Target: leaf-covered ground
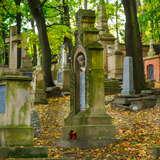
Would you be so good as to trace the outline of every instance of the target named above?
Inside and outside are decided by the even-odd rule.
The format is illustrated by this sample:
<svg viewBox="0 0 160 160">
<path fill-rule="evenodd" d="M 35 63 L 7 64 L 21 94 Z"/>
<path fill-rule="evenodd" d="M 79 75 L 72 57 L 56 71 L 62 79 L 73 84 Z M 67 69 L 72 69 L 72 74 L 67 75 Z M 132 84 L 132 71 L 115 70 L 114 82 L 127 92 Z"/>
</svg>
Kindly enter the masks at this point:
<svg viewBox="0 0 160 160">
<path fill-rule="evenodd" d="M 106 112 L 113 118 L 113 122 L 116 127 L 117 131 L 117 138 L 121 140 L 116 143 L 102 148 L 82 150 L 78 148 L 72 148 L 64 149 L 56 146 L 56 140 L 60 138 L 62 134 L 63 120 L 68 115 L 69 111 L 69 97 L 63 97 L 59 98 L 55 98 L 49 99 L 49 103 L 46 105 L 39 105 L 35 106 L 35 108 L 39 114 L 40 118 L 41 126 L 41 132 L 40 136 L 34 139 L 34 145 L 42 145 L 49 146 L 49 157 L 57 159 L 63 159 L 63 157 L 69 157 L 65 159 L 85 160 L 89 159 L 94 160 L 152 160 L 151 154 L 151 150 L 153 145 L 160 144 L 160 108 L 157 106 L 153 108 L 147 109 L 137 112 L 132 112 L 117 108 L 113 108 L 108 105 L 106 108 Z"/>
</svg>

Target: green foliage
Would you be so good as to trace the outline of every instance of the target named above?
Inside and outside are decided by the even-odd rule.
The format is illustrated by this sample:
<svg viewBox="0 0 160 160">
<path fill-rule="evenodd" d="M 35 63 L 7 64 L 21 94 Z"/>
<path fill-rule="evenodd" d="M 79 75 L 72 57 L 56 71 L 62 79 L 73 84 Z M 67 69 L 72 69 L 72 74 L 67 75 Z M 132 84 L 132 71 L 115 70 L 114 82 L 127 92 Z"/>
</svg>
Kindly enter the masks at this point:
<svg viewBox="0 0 160 160">
<path fill-rule="evenodd" d="M 58 54 L 60 50 L 62 44 L 64 40 L 64 36 L 70 38 L 72 38 L 71 35 L 69 27 L 62 25 L 55 25 L 53 26 L 49 28 L 48 27 L 48 32 L 49 40 L 52 52 L 52 54 Z"/>
<path fill-rule="evenodd" d="M 139 9 L 139 18 L 140 26 L 142 34 L 143 41 L 146 43 L 149 43 L 150 39 L 153 39 L 157 44 L 160 40 L 160 30 L 159 32 L 160 25 L 159 21 L 160 17 L 160 13 L 159 11 L 160 5 L 159 1 L 155 0 L 144 0 L 143 3 Z"/>
<path fill-rule="evenodd" d="M 77 12 L 78 8 L 83 8 L 84 0 L 64 0 L 66 4 L 67 4 L 69 8 L 70 20 L 71 27 L 65 25 L 63 21 L 64 16 L 64 8 L 62 0 L 47 0 L 45 4 L 43 5 L 43 9 L 46 20 L 47 29 L 49 38 L 50 46 L 53 54 L 59 54 L 61 46 L 64 40 L 65 36 L 70 38 L 74 41 L 74 35 L 73 33 L 76 27 L 75 16 L 76 11 Z M 21 12 L 22 16 L 22 29 L 23 35 L 22 33 L 23 41 L 22 45 L 27 49 L 28 54 L 33 55 L 33 45 L 39 46 L 37 35 L 37 30 L 35 34 L 30 24 L 32 17 L 30 13 L 27 1 L 25 0 L 22 1 L 20 7 L 16 6 L 14 0 L 2 0 L 0 4 L 0 55 L 5 49 L 5 38 L 9 36 L 9 27 L 16 24 L 16 21 L 15 17 L 17 12 Z M 159 21 L 160 15 L 159 9 L 160 5 L 157 0 L 143 0 L 143 2 L 139 8 L 139 19 L 143 42 L 148 43 L 151 38 L 152 38 L 158 43 L 160 39 L 160 30 L 159 32 L 160 25 Z M 124 15 L 123 8 L 119 0 L 111 0 L 105 1 L 106 3 L 106 8 L 108 20 L 109 28 L 112 33 L 117 37 L 120 37 L 120 41 L 123 42 L 124 38 L 124 22 L 125 18 Z M 88 8 L 96 10 L 98 4 L 101 0 L 88 0 Z"/>
<path fill-rule="evenodd" d="M 36 35 L 33 31 L 34 30 L 28 30 L 22 33 L 22 44 L 21 44 L 23 48 L 25 48 L 27 52 L 28 55 L 33 56 L 34 51 L 33 50 L 33 45 L 35 45 L 39 44 L 37 33 Z"/>
</svg>

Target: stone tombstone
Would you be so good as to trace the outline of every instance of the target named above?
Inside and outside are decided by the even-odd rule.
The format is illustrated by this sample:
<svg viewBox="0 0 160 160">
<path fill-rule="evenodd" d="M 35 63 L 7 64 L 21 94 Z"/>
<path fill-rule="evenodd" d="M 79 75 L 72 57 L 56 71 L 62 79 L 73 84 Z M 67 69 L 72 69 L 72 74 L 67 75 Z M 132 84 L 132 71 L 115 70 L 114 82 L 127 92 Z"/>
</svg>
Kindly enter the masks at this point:
<svg viewBox="0 0 160 160">
<path fill-rule="evenodd" d="M 127 55 L 124 59 L 123 74 L 123 82 L 121 94 L 124 95 L 131 95 L 135 93 L 134 88 L 133 73 L 133 58 L 128 56 Z"/>
<path fill-rule="evenodd" d="M 59 61 L 59 68 L 57 74 L 57 81 L 62 87 L 63 91 L 69 91 L 70 89 L 70 70 L 68 58 L 70 53 L 69 54 L 69 50 L 67 44 L 63 44 L 61 47 L 61 55 Z"/>
<path fill-rule="evenodd" d="M 97 8 L 97 28 L 99 31 L 99 42 L 102 44 L 103 48 L 103 62 L 105 74 L 106 77 L 108 77 L 108 67 L 111 65 L 107 64 L 111 62 L 108 59 L 108 53 L 109 55 L 108 50 L 109 48 L 113 48 L 114 46 L 115 37 L 110 33 L 108 26 L 108 20 L 106 12 L 105 2 L 104 0 L 100 0 L 98 5 Z"/>
<path fill-rule="evenodd" d="M 47 100 L 45 90 L 45 85 L 44 76 L 44 72 L 41 66 L 42 65 L 38 65 L 33 72 L 33 76 L 32 85 L 33 95 L 34 103 L 37 104 L 46 104 L 47 102 Z"/>
<path fill-rule="evenodd" d="M 22 50 L 22 54 L 21 65 L 21 70 L 28 71 L 32 71 L 32 66 L 33 68 L 31 57 L 30 58 L 28 54 L 27 56 L 26 49 L 24 48 L 20 49 Z"/>
<path fill-rule="evenodd" d="M 16 26 L 12 26 L 11 28 L 10 26 L 10 35 L 9 42 L 10 46 L 9 57 L 9 68 L 13 70 L 16 70 L 18 67 L 18 62 L 19 64 L 18 59 L 18 46 L 19 42 L 21 39 L 19 35 L 17 35 L 17 28 Z"/>
<path fill-rule="evenodd" d="M 106 145 L 114 140 L 114 128 L 112 124 L 112 120 L 110 116 L 106 114 L 104 104 L 104 81 L 103 58 L 103 49 L 100 43 L 98 43 L 98 30 L 94 27 L 95 19 L 95 12 L 91 10 L 84 10 L 80 9 L 77 13 L 77 20 L 78 30 L 76 36 L 77 41 L 76 42 L 75 52 L 72 56 L 71 78 L 71 94 L 70 113 L 65 120 L 63 131 L 63 139 L 62 144 L 65 146 L 77 146 L 82 148 L 102 146 Z"/>
<path fill-rule="evenodd" d="M 31 79 L 30 77 L 13 75 L 6 75 L 1 77 L 0 78 L 0 158 L 31 158 L 36 157 L 38 158 L 43 157 L 47 157 L 47 148 L 43 147 L 34 147 L 32 146 L 33 142 L 33 130 L 31 126 L 31 110 L 32 106 L 31 91 L 31 84 L 30 86 Z"/>
<path fill-rule="evenodd" d="M 17 27 L 15 26 L 11 26 L 10 29 L 10 37 L 8 38 L 6 38 L 5 42 L 8 43 L 9 43 L 9 69 L 13 71 L 17 71 L 17 69 L 19 69 L 23 72 L 30 71 L 32 70 L 32 63 L 31 58 L 26 54 L 26 50 L 23 46 L 22 48 L 21 40 L 22 41 L 21 35 L 17 34 Z"/>
<path fill-rule="evenodd" d="M 113 46 L 108 46 L 108 79 L 122 79 L 123 71 L 123 54 L 120 50 L 119 47 L 119 43 L 116 39 L 115 41 L 115 45 Z"/>
<path fill-rule="evenodd" d="M 150 44 L 148 54 L 147 52 L 148 57 L 152 57 L 155 56 L 156 53 L 153 46 L 154 42 L 153 44 L 153 40 L 150 40 Z"/>
<path fill-rule="evenodd" d="M 11 146 L 16 145 L 20 146 L 21 145 L 23 146 L 32 144 L 32 129 L 30 126 L 30 121 L 31 101 L 29 97 L 30 97 L 30 83 L 31 79 L 26 77 L 18 76 L 4 76 L 6 77 L 1 77 L 0 82 L 0 125 L 1 123 L 0 132 L 0 146 Z"/>
<path fill-rule="evenodd" d="M 69 52 L 69 48 L 67 44 L 64 44 L 64 55 L 65 59 L 64 57 L 63 70 L 63 90 L 66 91 L 70 91 L 70 63 L 69 58 L 71 53 Z"/>
</svg>

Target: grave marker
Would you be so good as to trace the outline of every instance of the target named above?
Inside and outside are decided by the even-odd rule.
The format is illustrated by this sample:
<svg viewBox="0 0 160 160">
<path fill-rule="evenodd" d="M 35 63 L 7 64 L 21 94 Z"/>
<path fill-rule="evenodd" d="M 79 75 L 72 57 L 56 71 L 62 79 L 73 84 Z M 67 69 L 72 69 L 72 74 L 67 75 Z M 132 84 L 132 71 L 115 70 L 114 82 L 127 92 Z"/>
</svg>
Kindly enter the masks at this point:
<svg viewBox="0 0 160 160">
<path fill-rule="evenodd" d="M 62 144 L 65 146 L 77 146 L 83 148 L 92 147 L 103 146 L 114 141 L 115 130 L 112 124 L 111 120 L 112 120 L 110 116 L 106 114 L 104 104 L 104 80 L 103 57 L 103 49 L 100 43 L 97 42 L 98 38 L 98 29 L 94 28 L 95 18 L 95 12 L 91 10 L 84 10 L 80 9 L 77 13 L 77 20 L 78 28 L 76 40 L 76 45 L 74 54 L 72 55 L 72 59 L 71 76 L 72 80 L 71 85 L 71 99 L 70 112 L 69 116 L 65 120 L 64 132 Z"/>
<path fill-rule="evenodd" d="M 0 158 L 15 158 L 13 157 L 20 158 L 42 157 L 47 157 L 47 148 L 43 147 L 34 147 L 32 146 L 33 142 L 33 130 L 31 126 L 31 110 L 32 106 L 31 91 L 31 85 L 30 87 L 31 78 L 24 76 L 10 75 L 6 75 L 1 77 L 0 78 Z"/>
</svg>

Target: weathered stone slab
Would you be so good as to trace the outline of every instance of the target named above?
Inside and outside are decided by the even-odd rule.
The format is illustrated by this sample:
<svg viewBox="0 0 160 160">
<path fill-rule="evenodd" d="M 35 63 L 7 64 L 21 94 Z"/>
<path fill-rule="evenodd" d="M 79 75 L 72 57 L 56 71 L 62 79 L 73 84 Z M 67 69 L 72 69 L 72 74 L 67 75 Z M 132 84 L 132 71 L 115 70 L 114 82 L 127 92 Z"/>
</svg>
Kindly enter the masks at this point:
<svg viewBox="0 0 160 160">
<path fill-rule="evenodd" d="M 132 57 L 127 56 L 127 57 L 124 58 L 123 74 L 123 82 L 121 94 L 124 95 L 130 95 L 134 94 L 134 90 L 133 75 L 133 62 Z"/>
<path fill-rule="evenodd" d="M 34 104 L 47 104 L 47 101 L 45 89 L 44 74 L 44 72 L 41 66 L 37 66 L 33 73 L 32 88 L 33 92 L 32 95 L 33 93 L 33 98 Z"/>
<path fill-rule="evenodd" d="M 105 80 L 104 83 L 105 95 L 117 94 L 121 92 L 121 82 L 117 80 Z"/>
<path fill-rule="evenodd" d="M 120 95 L 120 96 L 115 97 L 114 101 L 112 102 L 112 106 L 126 108 L 134 111 L 138 111 L 138 110 L 146 108 L 153 107 L 156 105 L 157 100 L 157 96 L 153 95 L 143 95 L 145 96 L 140 95 L 128 96 L 124 96 Z"/>
<path fill-rule="evenodd" d="M 30 87 L 31 78 L 23 76 L 17 76 L 19 75 L 13 76 L 6 76 L 8 75 L 1 77 L 0 80 L 1 84 L 5 84 L 6 90 L 6 94 L 5 98 L 6 104 L 5 108 L 6 108 L 4 113 L 0 115 L 0 125 L 1 123 L 0 130 L 0 146 L 25 146 L 32 145 L 33 135 L 33 131 L 31 127 L 30 128 L 31 114 L 32 101 L 31 96 L 31 85 Z"/>
<path fill-rule="evenodd" d="M 1 147 L 0 150 L 0 158 L 17 158 L 15 159 L 20 158 L 44 158 L 48 157 L 48 151 L 47 147 Z"/>
<path fill-rule="evenodd" d="M 73 126 L 75 125 L 70 126 L 66 126 L 64 129 L 64 133 L 66 133 L 64 138 L 62 139 L 69 139 L 69 132 L 72 130 L 76 131 L 77 135 L 77 140 L 63 141 L 62 140 L 61 145 L 64 147 L 68 147 L 68 146 L 72 147 L 76 146 L 82 148 L 94 148 L 104 146 L 111 143 L 116 141 L 116 139 L 112 137 L 115 133 L 115 131 L 113 125 L 99 125 L 95 124 L 97 125 L 81 125 Z"/>
<path fill-rule="evenodd" d="M 33 135 L 33 129 L 31 127 L 23 126 L 15 126 L 12 125 L 8 126 L 0 127 L 0 146 L 25 146 L 32 145 Z"/>
</svg>

